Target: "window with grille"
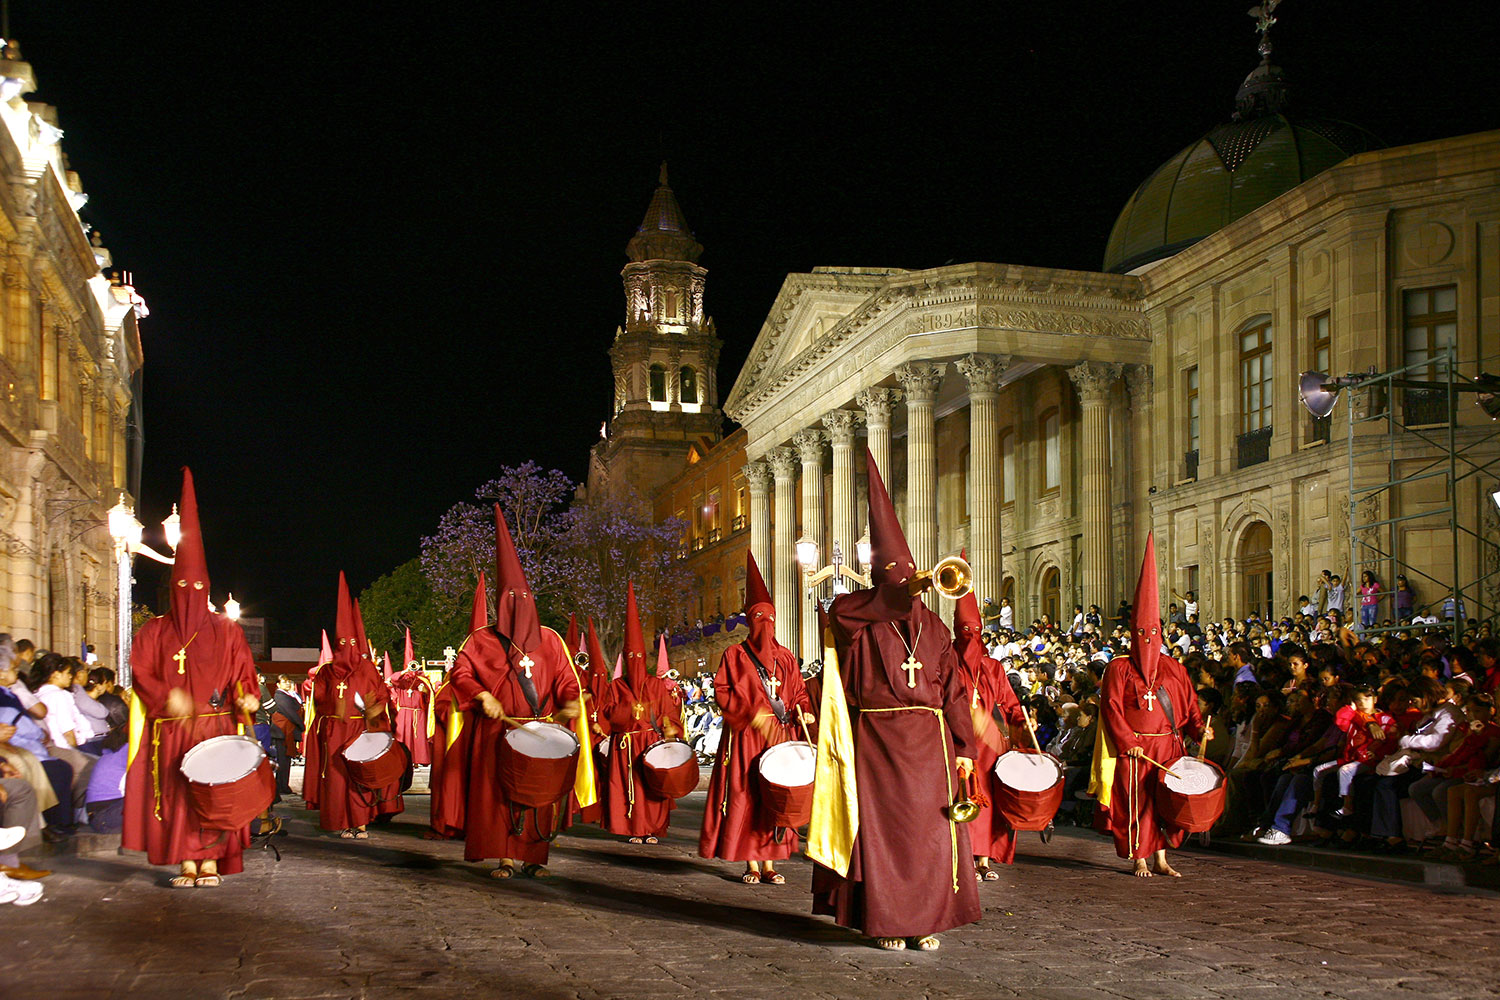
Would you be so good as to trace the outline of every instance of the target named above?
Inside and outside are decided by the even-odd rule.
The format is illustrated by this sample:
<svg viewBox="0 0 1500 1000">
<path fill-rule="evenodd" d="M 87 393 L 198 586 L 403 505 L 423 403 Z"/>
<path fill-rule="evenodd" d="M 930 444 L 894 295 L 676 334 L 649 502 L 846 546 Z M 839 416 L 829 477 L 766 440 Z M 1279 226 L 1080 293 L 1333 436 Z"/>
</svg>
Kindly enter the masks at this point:
<svg viewBox="0 0 1500 1000">
<path fill-rule="evenodd" d="M 1403 335 L 1404 365 L 1426 365 L 1408 372 L 1409 379 L 1441 381 L 1448 377 L 1445 353 L 1457 343 L 1457 295 L 1456 284 L 1429 288 L 1406 290 L 1403 294 Z M 1404 422 L 1408 425 L 1447 422 L 1448 394 L 1444 389 L 1405 389 L 1403 393 Z"/>
</svg>

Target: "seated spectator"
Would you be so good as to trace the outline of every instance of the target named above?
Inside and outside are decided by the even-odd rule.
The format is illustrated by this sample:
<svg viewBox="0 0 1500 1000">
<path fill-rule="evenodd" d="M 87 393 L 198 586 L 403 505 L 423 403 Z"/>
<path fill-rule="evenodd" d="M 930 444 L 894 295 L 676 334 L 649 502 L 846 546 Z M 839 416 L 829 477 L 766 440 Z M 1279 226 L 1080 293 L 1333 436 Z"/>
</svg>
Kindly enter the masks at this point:
<svg viewBox="0 0 1500 1000">
<path fill-rule="evenodd" d="M 1365 686 L 1355 690 L 1352 711 L 1341 710 L 1336 716 L 1344 733 L 1344 740 L 1336 760 L 1320 766 L 1314 773 L 1313 811 L 1319 816 L 1313 832 L 1327 841 L 1333 837 L 1332 829 L 1353 816 L 1353 791 L 1356 779 L 1365 774 L 1372 774 L 1376 763 L 1389 751 L 1398 733 L 1396 721 L 1391 714 L 1378 708 L 1375 689 Z M 1346 842 L 1353 842 L 1354 835 L 1344 837 Z"/>
<path fill-rule="evenodd" d="M 97 695 L 90 685 L 90 678 L 94 669 L 76 658 L 69 658 L 69 664 L 72 668 L 72 682 L 70 690 L 81 724 L 88 729 L 88 736 L 80 741 L 79 748 L 85 752 L 98 754 L 98 746 L 107 730 L 107 711 L 96 701 Z"/>
<path fill-rule="evenodd" d="M 1462 729 L 1462 717 L 1457 708 L 1447 702 L 1447 692 L 1442 684 L 1430 677 L 1418 677 L 1407 690 L 1412 710 L 1422 713 L 1408 734 L 1398 737 L 1395 752 L 1409 758 L 1405 769 L 1396 764 L 1390 774 L 1362 774 L 1356 778 L 1354 792 L 1355 818 L 1342 837 L 1348 843 L 1353 843 L 1362 831 L 1373 840 L 1377 850 L 1398 854 L 1405 850 L 1405 840 L 1398 804 L 1414 782 L 1422 777 L 1427 768 L 1434 767 L 1449 739 Z"/>
<path fill-rule="evenodd" d="M 49 873 L 35 872 L 20 865 L 19 852 L 35 847 L 40 841 L 41 818 L 34 789 L 7 760 L 0 760 L 0 870 L 0 902 L 24 906 L 38 901 L 44 892 L 40 882 L 19 880 L 11 875 L 41 875 Z"/>
<path fill-rule="evenodd" d="M 55 653 L 45 653 L 32 666 L 27 685 L 46 709 L 45 726 L 48 739 L 46 746 L 48 754 L 66 763 L 72 772 L 71 800 L 62 804 L 70 806 L 71 810 L 62 822 L 48 824 L 56 836 L 70 833 L 85 803 L 89 775 L 96 758 L 78 749 L 76 739 L 79 715 L 69 689 L 72 682 L 72 672 L 64 657 Z"/>
<path fill-rule="evenodd" d="M 129 710 L 124 700 L 113 694 L 105 693 L 99 699 L 106 709 L 106 732 L 102 739 L 102 753 L 92 771 L 86 795 L 86 807 L 90 828 L 96 833 L 119 833 L 122 826 L 124 788 L 128 761 L 128 732 Z"/>
</svg>

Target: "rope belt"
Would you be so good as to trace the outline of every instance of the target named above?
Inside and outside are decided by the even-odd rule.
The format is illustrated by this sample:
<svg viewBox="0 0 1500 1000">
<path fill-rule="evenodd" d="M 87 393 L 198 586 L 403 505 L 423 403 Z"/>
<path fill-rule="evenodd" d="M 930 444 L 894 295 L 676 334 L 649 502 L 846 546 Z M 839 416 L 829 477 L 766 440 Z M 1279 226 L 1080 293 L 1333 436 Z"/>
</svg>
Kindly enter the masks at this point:
<svg viewBox="0 0 1500 1000">
<path fill-rule="evenodd" d="M 923 711 L 932 713 L 939 723 L 940 738 L 945 766 L 945 778 L 947 789 L 947 797 L 945 801 L 949 803 L 953 802 L 953 777 L 954 763 L 949 757 L 950 742 L 942 708 L 928 706 L 895 706 L 897 707 L 860 709 L 860 716 L 908 711 Z M 958 877 L 959 861 L 956 832 L 956 826 L 950 814 L 948 820 L 952 858 L 952 886 L 955 894 L 961 890 Z"/>
<path fill-rule="evenodd" d="M 160 726 L 168 722 L 179 722 L 205 718 L 230 716 L 231 712 L 223 711 L 180 717 L 157 718 L 153 720 L 152 735 L 152 769 L 154 814 L 156 819 L 161 820 L 162 790 L 160 763 Z"/>
<path fill-rule="evenodd" d="M 1137 737 L 1166 737 L 1175 735 L 1171 732 L 1157 733 L 1144 733 L 1136 732 L 1133 734 Z"/>
<path fill-rule="evenodd" d="M 722 733 L 723 739 L 721 762 L 721 773 L 724 777 L 724 786 L 721 798 L 721 815 L 727 815 L 727 805 L 729 796 L 730 782 L 728 778 L 727 769 L 731 759 L 733 738 L 733 732 L 727 729 Z"/>
<path fill-rule="evenodd" d="M 1127 797 L 1129 816 L 1127 830 L 1129 846 L 1132 857 L 1138 852 L 1140 844 L 1140 813 L 1138 808 L 1139 802 L 1140 760 L 1133 756 L 1127 756 L 1128 764 Z M 1162 733 L 1133 733 L 1137 738 L 1150 737 L 1169 737 L 1177 735 L 1171 731 Z"/>
</svg>

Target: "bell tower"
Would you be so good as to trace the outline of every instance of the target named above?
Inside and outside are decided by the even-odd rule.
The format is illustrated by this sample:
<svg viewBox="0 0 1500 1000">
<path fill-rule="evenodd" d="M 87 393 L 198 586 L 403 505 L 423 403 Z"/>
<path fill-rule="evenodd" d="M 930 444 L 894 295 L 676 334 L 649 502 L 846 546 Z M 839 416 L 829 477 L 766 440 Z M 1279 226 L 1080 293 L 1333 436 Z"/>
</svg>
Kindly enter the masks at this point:
<svg viewBox="0 0 1500 1000">
<path fill-rule="evenodd" d="M 699 442 L 717 443 L 722 433 L 716 370 L 722 344 L 704 310 L 705 269 L 696 263 L 704 248 L 696 241 L 668 182 L 667 165 L 662 163 L 657 187 L 639 227 L 626 246 L 628 261 L 622 272 L 626 308 L 625 325 L 616 329 L 609 353 L 613 372 L 613 396 L 610 416 L 591 458 L 588 482 L 590 492 L 627 485 L 645 496 L 680 471 L 689 448 Z"/>
</svg>

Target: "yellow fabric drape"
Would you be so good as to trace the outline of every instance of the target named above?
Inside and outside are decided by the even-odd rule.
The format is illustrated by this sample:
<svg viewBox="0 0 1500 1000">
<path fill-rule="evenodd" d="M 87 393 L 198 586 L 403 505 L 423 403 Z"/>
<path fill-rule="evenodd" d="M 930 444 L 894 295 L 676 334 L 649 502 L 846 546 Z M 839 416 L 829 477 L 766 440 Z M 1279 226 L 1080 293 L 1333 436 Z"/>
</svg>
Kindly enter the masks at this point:
<svg viewBox="0 0 1500 1000">
<path fill-rule="evenodd" d="M 1094 796 L 1100 806 L 1110 807 L 1115 770 L 1117 766 L 1118 754 L 1101 719 L 1097 727 L 1088 791 Z"/>
<path fill-rule="evenodd" d="M 851 723 L 836 652 L 825 630 L 821 705 L 812 810 L 805 855 L 847 878 L 859 825 L 858 793 L 855 768 L 855 751 Z"/>
<path fill-rule="evenodd" d="M 435 733 L 435 724 L 436 692 L 430 679 L 422 672 L 419 676 L 420 682 L 426 686 L 428 691 L 428 708 L 425 719 L 426 727 L 426 737 L 430 742 Z"/>
<path fill-rule="evenodd" d="M 133 764 L 143 739 L 146 721 L 145 709 L 139 697 L 131 690 L 127 690 L 127 695 L 129 702 L 129 718 L 127 764 L 127 771 Z"/>
<path fill-rule="evenodd" d="M 574 793 L 580 807 L 592 806 L 598 802 L 597 782 L 585 701 L 586 688 L 574 662 L 573 654 L 562 637 L 549 628 L 557 638 L 562 647 L 579 689 L 579 713 L 572 721 L 572 727 L 580 745 L 579 760 L 575 776 Z"/>
<path fill-rule="evenodd" d="M 458 739 L 464 726 L 465 711 L 458 693 L 450 684 L 449 689 L 449 695 L 453 704 L 448 717 L 445 735 L 445 750 L 450 749 Z"/>
</svg>

